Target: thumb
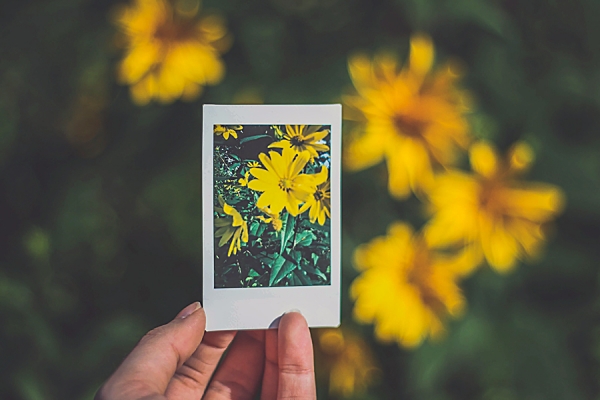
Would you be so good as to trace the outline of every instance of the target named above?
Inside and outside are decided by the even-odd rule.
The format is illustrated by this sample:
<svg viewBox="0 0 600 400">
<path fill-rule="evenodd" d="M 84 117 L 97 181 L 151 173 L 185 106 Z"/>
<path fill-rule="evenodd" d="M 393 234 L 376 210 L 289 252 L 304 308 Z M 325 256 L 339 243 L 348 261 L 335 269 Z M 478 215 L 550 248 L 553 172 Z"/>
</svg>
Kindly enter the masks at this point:
<svg viewBox="0 0 600 400">
<path fill-rule="evenodd" d="M 101 389 L 95 400 L 107 400 L 136 399 L 157 394 L 164 394 L 168 384 L 176 371 L 193 353 L 198 347 L 204 335 L 206 318 L 204 311 L 199 302 L 195 302 L 183 309 L 176 318 L 167 324 L 154 329 L 145 335 Z"/>
</svg>

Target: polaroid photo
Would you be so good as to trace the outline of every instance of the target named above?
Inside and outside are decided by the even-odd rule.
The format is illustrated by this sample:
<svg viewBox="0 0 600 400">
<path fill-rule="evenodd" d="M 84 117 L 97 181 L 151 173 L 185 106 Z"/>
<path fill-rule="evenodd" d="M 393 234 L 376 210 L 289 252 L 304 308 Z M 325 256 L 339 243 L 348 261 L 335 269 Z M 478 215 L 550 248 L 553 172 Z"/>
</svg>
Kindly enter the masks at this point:
<svg viewBox="0 0 600 400">
<path fill-rule="evenodd" d="M 203 166 L 202 177 L 203 199 L 203 305 L 207 315 L 207 331 L 275 328 L 283 313 L 293 310 L 302 312 L 310 327 L 335 327 L 340 325 L 341 245 L 340 175 L 341 163 L 341 104 L 327 105 L 203 105 Z"/>
</svg>

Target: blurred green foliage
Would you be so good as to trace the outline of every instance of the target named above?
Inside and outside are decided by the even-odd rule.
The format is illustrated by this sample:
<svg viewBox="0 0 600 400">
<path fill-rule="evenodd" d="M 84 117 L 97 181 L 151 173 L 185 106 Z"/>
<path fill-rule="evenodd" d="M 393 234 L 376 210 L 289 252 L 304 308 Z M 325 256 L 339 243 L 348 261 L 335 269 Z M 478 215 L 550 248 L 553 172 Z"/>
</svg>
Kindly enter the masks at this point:
<svg viewBox="0 0 600 400">
<path fill-rule="evenodd" d="M 0 15 L 0 369 L 0 396 L 4 399 L 89 399 L 144 332 L 171 319 L 184 305 L 201 298 L 201 103 L 229 103 L 248 89 L 261 94 L 265 103 L 336 103 L 351 84 L 346 70 L 347 56 L 359 50 L 393 49 L 406 56 L 409 35 L 420 30 L 432 35 L 439 59 L 457 58 L 465 68 L 464 85 L 473 92 L 476 108 L 471 116 L 474 134 L 505 148 L 521 137 L 532 144 L 538 156 L 530 178 L 559 185 L 567 195 L 567 209 L 557 221 L 545 255 L 504 276 L 483 268 L 464 284 L 469 307 L 463 318 L 450 324 L 446 338 L 410 351 L 373 341 L 371 326 L 354 327 L 368 340 L 384 374 L 379 385 L 357 399 L 596 399 L 600 397 L 600 302 L 598 266 L 600 259 L 600 42 L 600 3 L 595 0 L 556 1 L 528 0 L 205 0 L 203 8 L 222 13 L 235 40 L 232 49 L 223 56 L 228 70 L 222 84 L 208 88 L 197 102 L 137 107 L 129 99 L 128 89 L 115 83 L 114 69 L 119 57 L 108 16 L 116 1 L 88 0 L 29 0 L 3 3 Z M 384 166 L 373 170 L 343 175 L 343 324 L 353 326 L 347 288 L 356 274 L 350 263 L 354 247 L 384 233 L 391 219 L 404 219 L 417 226 L 423 223 L 423 208 L 415 198 L 399 203 L 388 198 Z M 319 398 L 327 398 L 327 382 L 319 382 Z"/>
</svg>

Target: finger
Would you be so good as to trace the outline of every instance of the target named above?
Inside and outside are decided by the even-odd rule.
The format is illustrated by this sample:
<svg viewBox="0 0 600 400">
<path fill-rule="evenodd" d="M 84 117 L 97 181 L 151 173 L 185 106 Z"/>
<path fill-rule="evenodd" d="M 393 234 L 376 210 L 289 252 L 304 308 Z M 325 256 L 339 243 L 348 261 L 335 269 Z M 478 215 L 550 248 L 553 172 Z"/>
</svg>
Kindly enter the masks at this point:
<svg viewBox="0 0 600 400">
<path fill-rule="evenodd" d="M 309 329 L 306 321 L 300 313 L 294 312 L 283 314 L 278 329 L 278 390 L 277 399 L 316 399 L 316 388 L 314 370 L 313 348 Z"/>
<path fill-rule="evenodd" d="M 100 400 L 115 400 L 141 398 L 148 396 L 164 393 L 171 379 L 176 371 L 190 356 L 198 347 L 204 335 L 206 316 L 200 304 L 196 302 L 183 309 L 174 320 L 167 324 L 154 329 L 144 336 L 115 372 L 100 390 L 96 398 Z"/>
<path fill-rule="evenodd" d="M 207 332 L 198 348 L 192 355 L 176 372 L 168 386 L 165 395 L 168 399 L 200 399 L 207 387 L 208 383 L 220 360 L 224 352 L 230 344 L 237 333 L 234 331 L 222 331 L 218 332 Z"/>
<path fill-rule="evenodd" d="M 259 386 L 264 367 L 264 342 L 265 338 L 264 331 L 240 331 L 236 336 L 225 359 L 222 364 L 217 370 L 206 392 L 204 399 L 207 400 L 252 399 L 257 391 Z"/>
<path fill-rule="evenodd" d="M 278 382 L 278 376 L 279 372 L 278 365 L 278 329 L 270 329 L 265 332 L 265 365 L 262 386 L 261 400 L 274 400 L 277 398 Z"/>
</svg>

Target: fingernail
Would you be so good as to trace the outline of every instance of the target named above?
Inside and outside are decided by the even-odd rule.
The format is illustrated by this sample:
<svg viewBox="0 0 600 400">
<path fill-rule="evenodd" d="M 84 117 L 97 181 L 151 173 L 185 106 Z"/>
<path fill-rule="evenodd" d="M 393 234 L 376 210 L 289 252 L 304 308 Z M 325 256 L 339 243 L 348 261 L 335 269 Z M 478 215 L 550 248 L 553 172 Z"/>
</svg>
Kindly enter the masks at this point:
<svg viewBox="0 0 600 400">
<path fill-rule="evenodd" d="M 300 310 L 298 309 L 290 309 L 290 310 L 285 312 L 284 314 L 286 314 L 294 312 L 301 314 L 302 314 Z"/>
<path fill-rule="evenodd" d="M 178 315 L 179 318 L 184 319 L 186 318 L 199 309 L 202 308 L 200 302 L 194 302 L 183 309 Z"/>
</svg>

